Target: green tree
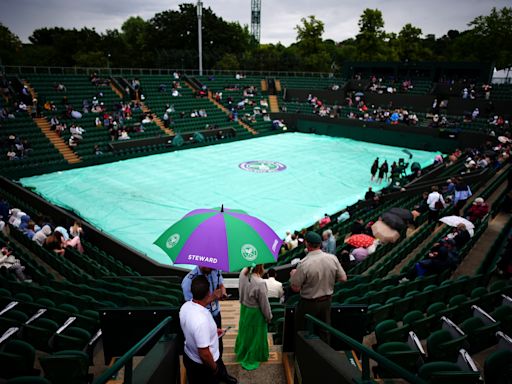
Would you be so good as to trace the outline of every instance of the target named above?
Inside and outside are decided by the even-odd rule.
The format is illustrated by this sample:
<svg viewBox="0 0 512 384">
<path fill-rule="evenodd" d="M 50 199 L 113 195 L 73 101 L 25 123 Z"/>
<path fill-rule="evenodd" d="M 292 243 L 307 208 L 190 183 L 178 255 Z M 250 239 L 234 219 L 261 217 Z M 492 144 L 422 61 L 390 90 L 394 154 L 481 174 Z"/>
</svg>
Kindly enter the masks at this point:
<svg viewBox="0 0 512 384">
<path fill-rule="evenodd" d="M 385 36 L 384 25 L 384 21 L 383 16 L 381 11 L 377 9 L 372 9 L 367 8 L 363 12 L 358 22 L 359 30 L 360 34 L 364 34 L 374 36 L 383 39 Z"/>
<path fill-rule="evenodd" d="M 380 61 L 389 60 L 396 56 L 394 52 L 390 50 L 386 43 L 386 39 L 389 39 L 384 30 L 384 21 L 381 10 L 375 9 L 368 9 L 368 8 L 363 11 L 358 23 L 359 27 L 359 33 L 356 37 L 357 57 L 358 60 L 367 61 Z"/>
<path fill-rule="evenodd" d="M 407 22 L 402 28 L 397 37 L 397 51 L 400 61 L 417 61 L 428 60 L 431 55 L 431 51 L 423 44 L 422 35 L 422 30 Z"/>
<path fill-rule="evenodd" d="M 239 69 L 240 65 L 238 59 L 236 55 L 231 53 L 225 53 L 220 60 L 216 63 L 215 68 L 223 70 L 228 70 Z"/>
<path fill-rule="evenodd" d="M 322 50 L 322 36 L 324 32 L 324 23 L 316 18 L 313 14 L 307 18 L 302 18 L 301 23 L 295 27 L 297 34 L 296 38 L 298 45 L 302 50 L 306 54 L 316 53 Z"/>
<path fill-rule="evenodd" d="M 0 63 L 5 64 L 12 64 L 16 63 L 19 54 L 21 50 L 22 46 L 20 39 L 14 34 L 6 27 L 0 23 Z"/>
<path fill-rule="evenodd" d="M 494 7 L 488 16 L 480 16 L 476 18 L 467 25 L 472 28 L 469 30 L 470 38 L 474 40 L 473 50 L 477 52 L 478 56 L 485 60 L 494 61 L 497 69 L 501 69 L 512 66 L 512 7 L 505 7 L 499 10 Z"/>
<path fill-rule="evenodd" d="M 300 67 L 302 70 L 315 71 L 329 71 L 334 58 L 334 51 L 332 42 L 325 41 L 321 38 L 324 32 L 324 23 L 316 18 L 316 17 L 312 15 L 307 18 L 302 18 L 301 23 L 294 28 L 297 32 L 296 43 L 289 48 L 295 47 L 298 51 L 302 60 Z"/>
<path fill-rule="evenodd" d="M 80 51 L 72 55 L 76 66 L 85 67 L 107 67 L 108 63 L 107 57 L 104 52 L 100 51 Z"/>
</svg>

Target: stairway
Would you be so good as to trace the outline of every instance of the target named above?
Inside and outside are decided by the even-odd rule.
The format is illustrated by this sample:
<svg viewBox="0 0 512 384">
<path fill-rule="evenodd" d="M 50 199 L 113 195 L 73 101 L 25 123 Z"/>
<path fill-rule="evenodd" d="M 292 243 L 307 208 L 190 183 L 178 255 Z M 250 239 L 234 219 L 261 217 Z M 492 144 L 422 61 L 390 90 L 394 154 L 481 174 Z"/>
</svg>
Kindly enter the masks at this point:
<svg viewBox="0 0 512 384">
<path fill-rule="evenodd" d="M 124 95 L 122 91 L 113 83 L 115 82 L 111 80 L 110 82 L 110 86 L 113 91 L 118 95 L 120 99 L 124 99 Z"/>
<path fill-rule="evenodd" d="M 263 92 L 267 92 L 268 90 L 268 83 L 266 79 L 262 79 L 260 85 L 262 93 Z"/>
<path fill-rule="evenodd" d="M 228 109 L 218 102 L 217 102 L 213 96 L 211 91 L 208 91 L 208 99 L 218 108 L 228 115 L 230 113 Z M 238 119 L 238 124 L 248 131 L 249 132 L 254 135 L 258 134 L 259 133 L 247 124 L 239 120 Z"/>
<path fill-rule="evenodd" d="M 236 361 L 236 356 L 234 352 L 235 344 L 238 331 L 238 326 L 240 314 L 240 304 L 238 300 L 230 300 L 221 302 L 222 326 L 224 329 L 229 326 L 233 327 L 223 336 L 224 349 L 222 358 L 230 375 L 236 377 L 240 383 L 247 384 L 256 384 L 263 383 L 282 384 L 287 383 L 283 365 L 283 359 L 282 346 L 273 344 L 272 334 L 268 334 L 269 350 L 269 360 L 261 364 L 259 368 L 253 371 L 245 371 Z M 186 384 L 186 373 L 183 365 L 181 365 L 181 384 Z"/>
<path fill-rule="evenodd" d="M 27 86 L 32 99 L 33 100 L 38 98 L 38 94 L 37 93 L 30 83 L 27 80 L 23 80 L 24 87 L 25 86 Z M 33 111 L 32 110 L 32 105 L 28 104 L 30 105 L 27 105 L 27 111 L 29 115 L 31 115 Z"/>
<path fill-rule="evenodd" d="M 272 113 L 278 113 L 279 111 L 279 105 L 278 100 L 276 95 L 269 95 L 269 101 L 270 109 Z"/>
<path fill-rule="evenodd" d="M 38 98 L 38 94 L 37 93 L 28 81 L 24 80 L 23 83 L 23 84 L 27 86 L 31 95 L 32 99 L 36 99 Z"/>
<path fill-rule="evenodd" d="M 71 150 L 65 141 L 53 131 L 52 132 L 50 124 L 45 117 L 40 117 L 38 118 L 34 118 L 34 122 L 37 124 L 40 129 L 50 141 L 53 145 L 62 155 L 66 161 L 70 164 L 75 164 L 81 162 L 81 158 L 77 154 Z"/>
<path fill-rule="evenodd" d="M 143 112 L 152 116 L 153 120 L 162 131 L 166 134 L 172 136 L 176 135 L 175 134 L 173 130 L 169 128 L 166 128 L 162 120 L 145 105 L 144 102 L 141 102 L 141 108 Z"/>
<path fill-rule="evenodd" d="M 275 91 L 277 92 L 281 92 L 282 89 L 281 84 L 279 79 L 275 79 Z"/>
</svg>

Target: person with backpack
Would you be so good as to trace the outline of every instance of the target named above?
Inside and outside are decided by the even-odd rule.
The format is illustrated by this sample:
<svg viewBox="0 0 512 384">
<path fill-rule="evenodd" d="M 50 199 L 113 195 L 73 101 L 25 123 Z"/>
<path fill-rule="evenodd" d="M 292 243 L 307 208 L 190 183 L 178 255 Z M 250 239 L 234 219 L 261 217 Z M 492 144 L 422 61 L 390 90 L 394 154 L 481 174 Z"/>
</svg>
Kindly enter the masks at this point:
<svg viewBox="0 0 512 384">
<path fill-rule="evenodd" d="M 469 198 L 472 194 L 471 190 L 468 184 L 464 182 L 460 179 L 458 179 L 455 185 L 454 196 L 454 202 L 455 212 L 461 215 L 461 211 L 464 206 Z"/>
<path fill-rule="evenodd" d="M 446 204 L 442 196 L 439 192 L 438 186 L 432 186 L 431 191 L 427 198 L 427 203 L 429 210 L 428 218 L 428 222 L 431 223 L 437 221 L 439 217 L 439 212 L 445 208 Z"/>
</svg>

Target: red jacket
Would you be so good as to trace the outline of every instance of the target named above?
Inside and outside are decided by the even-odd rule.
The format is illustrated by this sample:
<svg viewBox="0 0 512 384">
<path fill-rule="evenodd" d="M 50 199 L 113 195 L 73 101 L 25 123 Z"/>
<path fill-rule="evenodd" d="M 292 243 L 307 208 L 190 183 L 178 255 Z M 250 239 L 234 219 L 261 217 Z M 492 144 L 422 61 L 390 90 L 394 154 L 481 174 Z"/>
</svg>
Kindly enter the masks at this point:
<svg viewBox="0 0 512 384">
<path fill-rule="evenodd" d="M 467 213 L 468 219 L 472 222 L 474 222 L 478 220 L 483 218 L 489 211 L 489 207 L 487 203 L 483 203 L 478 205 L 477 204 L 473 204 L 469 209 Z"/>
</svg>

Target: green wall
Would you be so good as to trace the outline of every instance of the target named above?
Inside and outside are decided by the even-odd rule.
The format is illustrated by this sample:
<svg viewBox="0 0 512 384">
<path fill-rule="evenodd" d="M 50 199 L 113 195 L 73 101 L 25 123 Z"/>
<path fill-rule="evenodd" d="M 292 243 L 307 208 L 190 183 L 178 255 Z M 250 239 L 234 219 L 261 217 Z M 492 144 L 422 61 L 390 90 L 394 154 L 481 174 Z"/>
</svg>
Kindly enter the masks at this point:
<svg viewBox="0 0 512 384">
<path fill-rule="evenodd" d="M 313 133 L 337 137 L 343 137 L 357 140 L 387 145 L 398 146 L 414 149 L 433 151 L 440 151 L 446 153 L 450 152 L 457 147 L 458 141 L 445 138 L 431 136 L 430 134 L 422 134 L 415 132 L 409 132 L 405 130 L 394 130 L 393 127 L 387 126 L 384 128 L 374 126 L 350 126 L 339 122 L 335 123 L 313 121 L 298 119 L 296 127 L 297 131 L 307 133 Z"/>
</svg>

